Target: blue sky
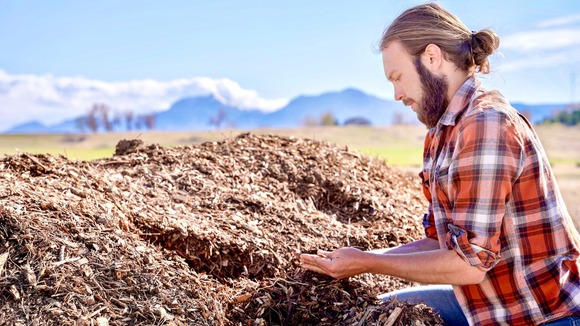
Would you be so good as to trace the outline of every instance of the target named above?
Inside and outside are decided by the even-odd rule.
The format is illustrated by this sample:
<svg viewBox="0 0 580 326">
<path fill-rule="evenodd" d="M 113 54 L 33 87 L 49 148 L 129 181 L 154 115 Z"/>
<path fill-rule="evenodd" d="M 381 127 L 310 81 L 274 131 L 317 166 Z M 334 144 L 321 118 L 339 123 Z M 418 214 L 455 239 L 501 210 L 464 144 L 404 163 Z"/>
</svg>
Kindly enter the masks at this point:
<svg viewBox="0 0 580 326">
<path fill-rule="evenodd" d="M 0 0 L 0 111 L 0 130 L 35 118 L 48 124 L 83 114 L 96 101 L 107 103 L 115 109 L 142 112 L 167 109 L 179 97 L 213 94 L 225 103 L 274 111 L 294 97 L 306 94 L 316 94 L 352 87 L 383 98 L 392 98 L 392 88 L 384 78 L 380 56 L 374 50 L 384 28 L 406 7 L 425 2 L 408 0 L 328 1 L 226 1 L 28 1 Z M 456 15 L 472 30 L 491 28 L 501 36 L 500 55 L 492 57 L 493 74 L 483 77 L 484 85 L 501 90 L 511 101 L 529 103 L 566 103 L 580 100 L 580 86 L 576 76 L 580 70 L 580 2 L 575 0 L 509 1 L 441 0 L 441 4 Z"/>
</svg>

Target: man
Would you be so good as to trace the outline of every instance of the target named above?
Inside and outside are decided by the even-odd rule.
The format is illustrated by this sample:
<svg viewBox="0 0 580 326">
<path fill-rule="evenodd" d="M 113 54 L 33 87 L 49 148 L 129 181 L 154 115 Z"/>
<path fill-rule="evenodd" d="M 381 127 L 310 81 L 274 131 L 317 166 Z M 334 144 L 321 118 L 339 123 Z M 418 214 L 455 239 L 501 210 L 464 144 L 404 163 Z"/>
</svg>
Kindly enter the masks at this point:
<svg viewBox="0 0 580 326">
<path fill-rule="evenodd" d="M 407 9 L 384 32 L 380 46 L 386 78 L 394 85 L 395 98 L 411 108 L 428 128 L 424 150 L 424 167 L 420 174 L 430 209 L 424 218 L 426 238 L 391 249 L 364 252 L 354 248 L 343 248 L 330 252 L 319 250 L 317 255 L 300 254 L 300 262 L 304 268 L 338 278 L 345 278 L 364 273 L 384 274 L 426 284 L 440 284 L 407 289 L 382 296 L 385 300 L 394 297 L 412 302 L 424 302 L 438 310 L 447 324 L 498 325 L 551 325 L 580 323 L 580 238 L 564 205 L 546 155 L 530 123 L 513 108 L 499 92 L 484 90 L 475 77 L 475 73 L 489 73 L 489 57 L 499 46 L 499 37 L 489 29 L 473 33 L 457 18 L 437 4 L 431 3 Z"/>
</svg>

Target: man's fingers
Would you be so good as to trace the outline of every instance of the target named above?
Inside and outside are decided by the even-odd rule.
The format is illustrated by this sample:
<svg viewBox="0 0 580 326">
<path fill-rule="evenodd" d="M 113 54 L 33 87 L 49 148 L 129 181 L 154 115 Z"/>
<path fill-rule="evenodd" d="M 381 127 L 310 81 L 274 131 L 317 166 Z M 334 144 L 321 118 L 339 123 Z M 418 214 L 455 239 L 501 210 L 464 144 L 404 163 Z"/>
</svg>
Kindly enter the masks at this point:
<svg viewBox="0 0 580 326">
<path fill-rule="evenodd" d="M 301 264 L 316 265 L 318 264 L 318 260 L 325 259 L 322 257 L 317 255 L 308 254 L 304 254 L 300 255 Z"/>
<path fill-rule="evenodd" d="M 312 270 L 315 270 L 310 267 L 321 269 L 319 270 L 327 270 L 328 268 L 328 264 L 332 263 L 332 258 L 322 257 L 324 256 L 306 254 L 302 254 L 300 257 L 302 267 Z M 326 272 L 322 272 L 326 274 L 328 273 Z"/>
<path fill-rule="evenodd" d="M 317 255 L 303 254 L 301 257 L 301 267 L 309 270 L 323 274 L 328 274 L 326 264 L 331 260 Z"/>
<path fill-rule="evenodd" d="M 317 251 L 317 255 L 324 257 L 331 258 L 329 257 L 333 254 L 332 253 L 331 251 L 325 251 L 320 249 L 318 250 Z"/>
</svg>

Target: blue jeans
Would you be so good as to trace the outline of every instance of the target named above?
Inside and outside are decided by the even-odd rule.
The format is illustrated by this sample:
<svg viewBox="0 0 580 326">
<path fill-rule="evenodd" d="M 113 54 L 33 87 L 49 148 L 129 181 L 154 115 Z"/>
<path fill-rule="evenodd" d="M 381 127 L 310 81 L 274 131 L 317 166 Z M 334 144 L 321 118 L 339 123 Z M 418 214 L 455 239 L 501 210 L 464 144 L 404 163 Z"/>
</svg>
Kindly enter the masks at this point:
<svg viewBox="0 0 580 326">
<path fill-rule="evenodd" d="M 403 289 L 380 295 L 379 298 L 385 301 L 395 297 L 401 301 L 406 301 L 412 304 L 420 303 L 421 302 L 433 308 L 437 312 L 438 312 L 446 325 L 469 325 L 465 316 L 461 309 L 461 307 L 455 297 L 452 286 L 448 285 L 425 285 L 427 286 L 422 286 Z"/>
<path fill-rule="evenodd" d="M 580 326 L 580 316 L 568 316 L 570 317 L 565 317 L 554 321 L 542 324 L 540 325 L 545 326 Z"/>
<path fill-rule="evenodd" d="M 378 297 L 384 301 L 387 301 L 395 297 L 399 300 L 408 302 L 414 304 L 422 302 L 431 307 L 438 312 L 446 325 L 468 325 L 467 319 L 463 313 L 459 304 L 455 297 L 452 287 L 449 285 L 428 285 L 403 289 L 383 294 Z M 580 326 L 580 316 L 569 316 L 540 325 L 545 326 Z"/>
</svg>

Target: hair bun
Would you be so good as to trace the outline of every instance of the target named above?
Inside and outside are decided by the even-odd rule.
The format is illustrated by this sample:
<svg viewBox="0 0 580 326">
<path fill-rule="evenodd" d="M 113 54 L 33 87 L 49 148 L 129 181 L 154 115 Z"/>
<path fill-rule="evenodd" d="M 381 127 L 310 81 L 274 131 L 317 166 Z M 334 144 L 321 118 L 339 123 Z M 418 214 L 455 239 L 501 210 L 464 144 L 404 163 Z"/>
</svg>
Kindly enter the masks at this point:
<svg viewBox="0 0 580 326">
<path fill-rule="evenodd" d="M 478 32 L 472 32 L 471 37 L 471 47 L 473 56 L 473 60 L 477 71 L 484 73 L 489 73 L 490 68 L 489 66 L 489 62 L 487 57 L 497 50 L 499 46 L 499 36 L 494 32 L 488 29 L 484 29 Z"/>
</svg>

